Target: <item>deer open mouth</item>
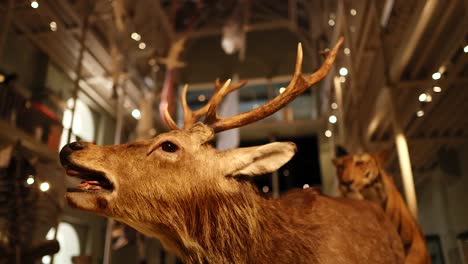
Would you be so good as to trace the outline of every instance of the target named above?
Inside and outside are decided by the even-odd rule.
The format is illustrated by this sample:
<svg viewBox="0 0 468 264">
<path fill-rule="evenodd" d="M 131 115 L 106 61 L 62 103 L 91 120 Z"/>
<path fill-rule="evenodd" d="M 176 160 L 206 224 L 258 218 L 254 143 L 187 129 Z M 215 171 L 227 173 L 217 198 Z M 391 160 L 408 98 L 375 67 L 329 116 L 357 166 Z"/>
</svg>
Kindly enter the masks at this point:
<svg viewBox="0 0 468 264">
<path fill-rule="evenodd" d="M 112 182 L 105 176 L 105 173 L 85 168 L 70 164 L 66 165 L 66 171 L 67 175 L 73 177 L 78 178 L 84 180 L 75 188 L 67 188 L 67 192 L 92 192 L 90 193 L 99 192 L 111 192 L 114 190 L 114 186 Z"/>
</svg>

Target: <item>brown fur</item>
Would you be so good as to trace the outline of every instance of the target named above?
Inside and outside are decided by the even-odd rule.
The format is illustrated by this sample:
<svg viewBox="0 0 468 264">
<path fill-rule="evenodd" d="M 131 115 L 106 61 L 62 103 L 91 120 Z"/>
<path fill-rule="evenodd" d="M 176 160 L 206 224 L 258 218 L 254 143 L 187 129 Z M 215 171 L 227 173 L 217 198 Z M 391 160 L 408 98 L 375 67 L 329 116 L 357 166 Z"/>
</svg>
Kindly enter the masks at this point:
<svg viewBox="0 0 468 264">
<path fill-rule="evenodd" d="M 254 175 L 279 167 L 293 156 L 295 146 L 291 143 L 274 143 L 263 146 L 218 152 L 206 143 L 213 138 L 213 131 L 200 123 L 189 129 L 162 134 L 152 140 L 115 146 L 99 146 L 83 143 L 73 151 L 68 145 L 61 151 L 61 160 L 65 167 L 71 164 L 101 172 L 115 185 L 113 193 L 68 193 L 67 198 L 71 206 L 114 218 L 128 224 L 146 235 L 160 239 L 165 247 L 174 252 L 187 263 L 403 263 L 403 247 L 390 221 L 378 207 L 368 202 L 325 197 L 312 190 L 303 190 L 290 193 L 278 200 L 268 200 L 261 197 L 250 183 L 238 175 L 244 173 Z M 174 153 L 163 152 L 159 146 L 168 139 L 178 145 L 181 149 Z M 264 162 L 265 158 L 279 164 Z M 355 221 L 366 224 L 354 225 Z M 104 198 L 106 206 L 102 206 Z"/>
<path fill-rule="evenodd" d="M 380 155 L 372 155 L 365 153 L 359 154 L 351 155 L 337 159 L 334 162 L 337 168 L 340 182 L 340 190 L 344 196 L 359 199 L 365 199 L 370 200 L 380 205 L 391 219 L 395 227 L 397 227 L 402 241 L 405 248 L 405 263 L 410 264 L 423 264 L 430 263 L 430 259 L 426 246 L 424 236 L 417 222 L 411 214 L 404 201 L 400 193 L 394 184 L 392 179 L 382 168 L 382 164 Z"/>
</svg>

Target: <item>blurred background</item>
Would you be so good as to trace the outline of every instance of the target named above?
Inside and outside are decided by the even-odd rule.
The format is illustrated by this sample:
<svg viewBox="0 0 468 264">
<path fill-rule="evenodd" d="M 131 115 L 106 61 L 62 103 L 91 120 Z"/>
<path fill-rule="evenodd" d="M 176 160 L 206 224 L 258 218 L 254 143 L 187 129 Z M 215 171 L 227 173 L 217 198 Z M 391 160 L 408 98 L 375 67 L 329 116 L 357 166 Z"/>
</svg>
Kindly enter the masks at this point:
<svg viewBox="0 0 468 264">
<path fill-rule="evenodd" d="M 161 107 L 168 102 L 171 115 L 180 123 L 182 119 L 179 95 L 184 84 L 189 83 L 188 103 L 194 110 L 206 104 L 212 94 L 216 79 L 249 80 L 245 87 L 227 97 L 221 110 L 221 115 L 231 115 L 258 107 L 284 91 L 293 73 L 298 42 L 302 43 L 304 54 L 303 73 L 312 73 L 324 61 L 319 52 L 334 46 L 341 35 L 346 39 L 327 78 L 307 91 L 282 110 L 263 120 L 218 136 L 217 143 L 221 149 L 262 144 L 274 141 L 294 141 L 300 150 L 292 161 L 275 173 L 256 178 L 255 183 L 264 196 L 276 197 L 289 189 L 315 187 L 330 195 L 337 195 L 336 173 L 332 163 L 338 145 L 350 152 L 365 152 L 389 151 L 385 167 L 417 214 L 434 263 L 468 263 L 468 118 L 468 2 L 463 0 L 383 0 L 171 0 L 0 0 L 0 263 L 177 263 L 175 256 L 163 250 L 157 240 L 145 237 L 128 227 L 101 217 L 70 209 L 63 200 L 66 187 L 80 182 L 66 176 L 58 161 L 58 152 L 65 143 L 81 140 L 107 145 L 147 139 L 168 130 L 161 118 Z M 417 192 L 414 198 L 408 190 Z"/>
</svg>

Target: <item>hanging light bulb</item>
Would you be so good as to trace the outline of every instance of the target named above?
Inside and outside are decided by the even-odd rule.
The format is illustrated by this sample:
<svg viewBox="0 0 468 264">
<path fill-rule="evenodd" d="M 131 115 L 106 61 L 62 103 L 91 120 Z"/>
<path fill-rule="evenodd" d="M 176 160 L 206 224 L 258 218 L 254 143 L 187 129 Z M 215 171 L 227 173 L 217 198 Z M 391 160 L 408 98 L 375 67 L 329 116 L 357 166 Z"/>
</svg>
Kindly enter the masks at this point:
<svg viewBox="0 0 468 264">
<path fill-rule="evenodd" d="M 50 26 L 50 30 L 54 32 L 57 31 L 57 23 L 55 21 L 51 21 L 49 25 Z"/>
<path fill-rule="evenodd" d="M 47 182 L 42 182 L 40 185 L 40 189 L 42 192 L 46 192 L 47 191 L 50 189 L 50 184 Z"/>
<path fill-rule="evenodd" d="M 131 38 L 136 41 L 140 41 L 141 39 L 141 35 L 136 32 L 134 32 L 131 34 Z"/>
<path fill-rule="evenodd" d="M 418 98 L 420 102 L 425 102 L 427 97 L 427 94 L 425 93 L 421 93 L 423 94 L 420 94 Z"/>
<path fill-rule="evenodd" d="M 139 109 L 134 109 L 131 114 L 132 114 L 133 117 L 138 120 L 141 118 L 141 113 Z"/>
<path fill-rule="evenodd" d="M 439 93 L 442 91 L 442 88 L 438 86 L 434 86 L 433 89 L 434 92 Z"/>
<path fill-rule="evenodd" d="M 28 185 L 30 185 L 34 184 L 35 180 L 33 175 L 29 175 L 28 179 L 26 181 Z"/>
<path fill-rule="evenodd" d="M 440 72 L 436 72 L 432 74 L 432 78 L 435 80 L 437 80 L 441 78 L 441 73 Z"/>
<path fill-rule="evenodd" d="M 39 7 L 39 3 L 36 1 L 32 1 L 30 5 L 31 5 L 32 8 L 37 9 Z"/>
<path fill-rule="evenodd" d="M 348 69 L 344 67 L 343 67 L 339 69 L 339 74 L 342 76 L 346 76 L 348 73 Z"/>
</svg>

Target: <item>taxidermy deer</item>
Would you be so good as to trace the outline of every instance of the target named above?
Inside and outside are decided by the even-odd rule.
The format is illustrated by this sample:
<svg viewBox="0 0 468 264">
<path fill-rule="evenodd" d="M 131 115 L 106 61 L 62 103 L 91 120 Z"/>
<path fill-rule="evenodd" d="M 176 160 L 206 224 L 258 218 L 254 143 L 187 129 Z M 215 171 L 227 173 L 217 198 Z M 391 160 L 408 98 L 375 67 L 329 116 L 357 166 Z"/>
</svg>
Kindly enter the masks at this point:
<svg viewBox="0 0 468 264">
<path fill-rule="evenodd" d="M 78 188 L 68 190 L 66 197 L 69 204 L 73 207 L 116 219 L 129 225 L 146 235 L 158 238 L 166 248 L 174 252 L 186 263 L 403 263 L 403 248 L 396 231 L 379 207 L 365 201 L 326 197 L 311 189 L 290 192 L 280 199 L 269 200 L 260 196 L 248 179 L 253 176 L 273 172 L 289 161 L 296 151 L 296 146 L 291 142 L 273 143 L 261 146 L 218 151 L 209 145 L 215 133 L 257 121 L 279 110 L 304 91 L 324 78 L 332 66 L 341 43 L 342 38 L 330 52 L 319 70 L 308 76 L 301 76 L 302 50 L 299 44 L 295 73 L 285 92 L 264 105 L 233 117 L 223 118 L 217 116 L 216 111 L 223 97 L 245 83 L 231 86 L 229 80 L 222 86 L 217 82 L 214 94 L 206 106 L 192 112 L 187 105 L 186 99 L 187 85 L 182 93 L 182 104 L 184 112 L 184 128 L 180 130 L 165 110 L 166 121 L 173 130 L 146 141 L 113 146 L 101 146 L 80 142 L 69 143 L 60 151 L 60 159 L 68 175 L 84 179 Z M 196 122 L 204 115 L 204 123 Z"/>
</svg>

